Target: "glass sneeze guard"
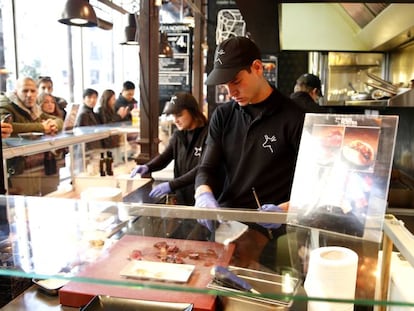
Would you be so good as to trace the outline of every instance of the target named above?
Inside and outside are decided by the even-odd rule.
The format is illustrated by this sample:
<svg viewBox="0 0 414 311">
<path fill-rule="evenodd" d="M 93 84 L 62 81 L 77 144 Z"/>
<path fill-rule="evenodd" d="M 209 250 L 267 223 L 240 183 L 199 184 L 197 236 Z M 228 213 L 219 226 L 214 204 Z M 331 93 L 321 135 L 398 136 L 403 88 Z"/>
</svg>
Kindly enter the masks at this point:
<svg viewBox="0 0 414 311">
<path fill-rule="evenodd" d="M 186 221 L 192 225 L 196 219 L 214 219 L 220 225 L 234 221 L 243 222 L 286 222 L 286 215 L 282 213 L 261 213 L 254 210 L 239 211 L 223 208 L 218 210 L 172 205 L 101 202 L 88 202 L 80 200 L 17 196 L 1 196 L 0 201 L 1 216 L 0 233 L 1 258 L 0 275 L 39 279 L 56 278 L 71 281 L 63 287 L 63 299 L 68 299 L 77 292 L 94 292 L 112 295 L 123 293 L 128 297 L 151 297 L 155 300 L 165 291 L 176 294 L 203 296 L 242 297 L 266 304 L 277 302 L 277 307 L 286 308 L 312 300 L 326 300 L 316 297 L 307 297 L 301 285 L 303 278 L 300 260 L 292 251 L 287 262 L 279 258 L 273 267 L 250 262 L 247 267 L 240 267 L 234 252 L 234 246 L 231 238 L 235 233 L 229 231 L 229 241 L 217 244 L 211 236 L 205 240 L 197 240 L 190 236 L 175 238 L 174 230 Z M 319 243 L 354 246 L 360 257 L 359 271 L 363 275 L 369 265 L 377 267 L 378 244 L 319 231 Z M 396 305 L 413 306 L 414 302 L 384 301 L 374 298 L 375 276 L 367 275 L 359 280 L 364 283 L 357 286 L 355 299 L 328 299 L 336 303 L 340 302 L 361 305 Z M 256 293 L 248 291 L 230 290 L 218 284 L 212 284 L 211 270 L 216 265 L 227 266 L 258 289 Z M 288 227 L 286 238 L 291 251 L 300 239 L 314 238 L 314 234 L 306 228 Z M 263 279 L 272 286 L 263 286 Z M 162 263 L 171 264 L 166 270 Z M 278 247 L 282 247 L 283 242 L 279 241 Z"/>
</svg>

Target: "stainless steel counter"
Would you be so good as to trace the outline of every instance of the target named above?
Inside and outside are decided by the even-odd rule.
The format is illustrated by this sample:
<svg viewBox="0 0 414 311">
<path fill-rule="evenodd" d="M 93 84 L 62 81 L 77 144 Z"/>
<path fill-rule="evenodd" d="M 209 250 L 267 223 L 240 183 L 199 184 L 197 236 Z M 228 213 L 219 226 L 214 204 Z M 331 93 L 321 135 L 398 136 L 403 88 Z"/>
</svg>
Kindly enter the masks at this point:
<svg viewBox="0 0 414 311">
<path fill-rule="evenodd" d="M 3 311 L 22 311 L 26 310 L 35 311 L 60 311 L 62 310 L 67 311 L 80 310 L 77 308 L 68 307 L 60 305 L 58 296 L 51 296 L 40 292 L 34 284 L 28 289 L 2 308 L 0 309 Z"/>
</svg>

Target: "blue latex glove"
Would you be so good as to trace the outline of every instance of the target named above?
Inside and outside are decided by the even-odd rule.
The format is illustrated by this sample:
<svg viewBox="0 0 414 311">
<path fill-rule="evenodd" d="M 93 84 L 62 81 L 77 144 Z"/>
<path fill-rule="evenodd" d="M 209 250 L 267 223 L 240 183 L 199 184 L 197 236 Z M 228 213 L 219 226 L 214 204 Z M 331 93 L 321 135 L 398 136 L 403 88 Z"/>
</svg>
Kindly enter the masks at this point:
<svg viewBox="0 0 414 311">
<path fill-rule="evenodd" d="M 169 182 L 164 182 L 154 187 L 150 193 L 149 194 L 149 195 L 151 198 L 158 197 L 171 192 L 171 188 L 169 184 Z"/>
<path fill-rule="evenodd" d="M 261 206 L 260 211 L 269 212 L 284 212 L 284 210 L 277 205 L 271 204 L 265 204 Z M 260 223 L 258 224 L 267 229 L 276 229 L 280 228 L 282 224 L 272 223 Z"/>
<path fill-rule="evenodd" d="M 214 208 L 219 208 L 219 205 L 213 194 L 210 192 L 205 192 L 196 197 L 195 207 Z M 197 222 L 206 227 L 209 231 L 213 231 L 215 228 L 215 221 L 214 221 L 210 219 L 198 219 Z"/>
<path fill-rule="evenodd" d="M 150 168 L 146 165 L 137 165 L 131 172 L 130 177 L 132 178 L 136 176 L 138 174 L 142 175 L 141 176 L 147 173 L 148 173 L 149 169 Z"/>
</svg>

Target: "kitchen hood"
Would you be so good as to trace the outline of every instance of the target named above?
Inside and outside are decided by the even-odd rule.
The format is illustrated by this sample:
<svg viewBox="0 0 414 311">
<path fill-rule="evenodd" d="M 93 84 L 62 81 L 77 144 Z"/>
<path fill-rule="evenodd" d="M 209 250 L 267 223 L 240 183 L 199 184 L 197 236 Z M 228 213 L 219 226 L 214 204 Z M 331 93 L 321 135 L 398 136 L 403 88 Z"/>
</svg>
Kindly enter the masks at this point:
<svg viewBox="0 0 414 311">
<path fill-rule="evenodd" d="M 280 33 L 282 50 L 330 51 L 388 51 L 412 40 L 414 28 L 414 3 L 323 3 L 281 3 L 281 22 Z M 297 21 L 307 21 L 308 27 L 305 32 L 302 22 Z"/>
<path fill-rule="evenodd" d="M 384 10 L 390 3 L 341 3 L 340 5 L 356 23 L 360 28 L 364 28 L 368 24 Z"/>
</svg>

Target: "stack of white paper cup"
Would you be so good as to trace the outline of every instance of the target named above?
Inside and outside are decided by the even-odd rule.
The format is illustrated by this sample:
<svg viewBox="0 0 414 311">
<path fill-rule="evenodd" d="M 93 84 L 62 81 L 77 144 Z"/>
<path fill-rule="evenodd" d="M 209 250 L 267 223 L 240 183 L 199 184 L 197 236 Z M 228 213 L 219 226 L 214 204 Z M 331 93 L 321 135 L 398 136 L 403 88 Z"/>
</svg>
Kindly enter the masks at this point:
<svg viewBox="0 0 414 311">
<path fill-rule="evenodd" d="M 309 261 L 308 272 L 304 283 L 304 287 L 308 296 L 310 297 L 340 299 L 355 299 L 355 293 L 358 264 L 358 255 L 352 250 L 342 247 L 333 246 L 329 247 L 322 247 L 311 251 Z M 308 311 L 352 311 L 354 306 L 352 303 L 343 303 L 314 301 L 308 301 Z"/>
</svg>

